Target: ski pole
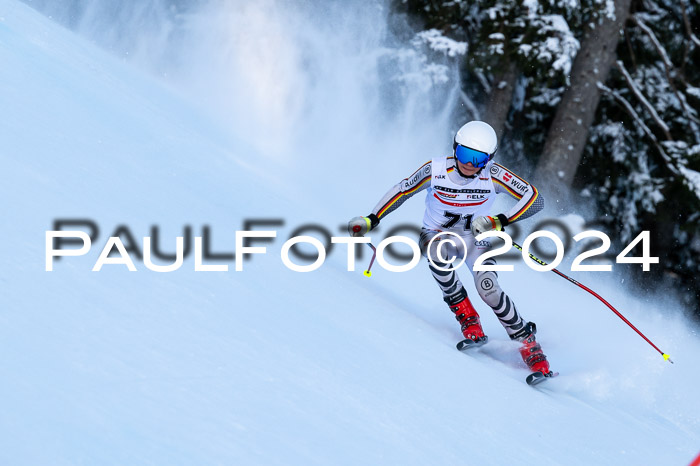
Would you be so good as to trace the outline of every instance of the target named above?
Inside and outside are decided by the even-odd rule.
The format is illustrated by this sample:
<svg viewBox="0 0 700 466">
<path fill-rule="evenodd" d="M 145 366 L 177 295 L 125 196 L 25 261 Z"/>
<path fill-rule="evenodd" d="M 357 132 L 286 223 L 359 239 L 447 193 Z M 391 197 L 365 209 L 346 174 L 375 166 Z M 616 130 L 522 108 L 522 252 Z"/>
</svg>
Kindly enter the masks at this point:
<svg viewBox="0 0 700 466">
<path fill-rule="evenodd" d="M 366 271 L 364 271 L 364 275 L 368 277 L 371 277 L 372 273 L 371 272 L 371 268 L 375 260 L 376 256 L 376 249 L 371 243 L 367 243 L 372 250 L 373 250 L 373 254 L 369 265 Z M 356 224 L 353 228 L 353 232 L 358 233 L 361 229 L 361 227 L 357 225 Z"/>
<path fill-rule="evenodd" d="M 589 288 L 570 277 L 564 274 L 555 268 L 551 271 L 572 283 L 578 286 L 591 294 L 601 301 L 628 325 L 658 352 L 663 356 L 663 358 L 671 363 L 673 363 L 669 355 L 663 352 L 640 331 L 631 323 L 625 317 L 603 298 L 595 292 Z M 547 266 L 548 264 L 535 256 L 528 252 L 529 257 L 540 265 Z M 512 242 L 513 246 L 522 252 L 523 250 L 519 244 Z"/>
<path fill-rule="evenodd" d="M 370 278 L 372 274 L 370 270 L 375 260 L 376 256 L 376 249 L 371 243 L 367 243 L 372 250 L 373 250 L 373 254 L 369 265 L 366 271 L 364 271 L 364 275 Z"/>
</svg>

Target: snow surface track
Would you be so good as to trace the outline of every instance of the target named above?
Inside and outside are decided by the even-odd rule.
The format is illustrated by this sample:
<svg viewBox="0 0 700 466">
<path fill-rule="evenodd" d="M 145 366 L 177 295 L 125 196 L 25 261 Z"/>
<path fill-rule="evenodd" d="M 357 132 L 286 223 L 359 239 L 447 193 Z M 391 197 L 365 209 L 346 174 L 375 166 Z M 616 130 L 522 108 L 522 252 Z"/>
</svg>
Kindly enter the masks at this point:
<svg viewBox="0 0 700 466">
<path fill-rule="evenodd" d="M 173 91 L 14 0 L 0 0 L 0 147 L 3 217 L 0 317 L 0 463 L 11 464 L 687 464 L 700 449 L 700 405 L 698 401 L 700 340 L 670 301 L 639 302 L 614 279 L 594 274 L 579 278 L 608 298 L 676 361 L 672 367 L 595 299 L 551 274 L 538 274 L 521 265 L 500 279 L 526 317 L 538 323 L 539 339 L 560 377 L 534 389 L 524 384 L 525 368 L 491 312 L 478 305 L 490 343 L 472 357 L 454 350 L 460 332 L 424 265 L 408 273 L 394 274 L 377 269 L 372 279 L 344 271 L 344 253 L 337 249 L 318 272 L 304 274 L 288 271 L 278 257 L 282 242 L 299 223 L 316 220 L 335 226 L 368 208 L 345 191 L 329 192 L 333 184 L 296 184 L 295 179 L 264 172 L 271 164 L 243 140 L 235 141 Z M 191 256 L 179 272 L 159 274 L 136 262 L 138 273 L 108 265 L 99 273 L 90 271 L 109 232 L 125 223 L 138 238 L 148 235 L 151 224 L 161 225 L 162 250 L 172 251 L 184 224 L 212 226 L 214 251 L 233 251 L 235 229 L 242 229 L 243 218 L 286 218 L 277 240 L 237 272 L 194 273 Z M 44 233 L 55 218 L 94 218 L 103 230 L 88 257 L 58 260 L 53 273 L 44 272 Z M 419 201 L 394 215 L 399 222 L 420 211 Z M 381 187 L 361 196 L 372 200 L 385 190 Z M 377 174 L 376 183 L 394 183 Z M 289 192 L 303 193 L 304 203 Z"/>
</svg>

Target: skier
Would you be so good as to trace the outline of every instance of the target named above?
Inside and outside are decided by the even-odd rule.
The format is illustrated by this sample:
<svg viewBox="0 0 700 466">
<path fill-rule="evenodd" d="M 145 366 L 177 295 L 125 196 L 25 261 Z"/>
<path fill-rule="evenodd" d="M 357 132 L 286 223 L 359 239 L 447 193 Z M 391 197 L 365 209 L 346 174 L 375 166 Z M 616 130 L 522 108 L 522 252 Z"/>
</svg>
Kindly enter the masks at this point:
<svg viewBox="0 0 700 466">
<path fill-rule="evenodd" d="M 520 354 L 530 370 L 552 376 L 547 359 L 535 338 L 536 324 L 524 320 L 511 299 L 501 288 L 495 272 L 475 272 L 473 268 L 475 260 L 492 246 L 488 240 L 476 241 L 475 237 L 483 232 L 502 229 L 507 225 L 534 215 L 544 207 L 543 199 L 536 188 L 506 168 L 492 161 L 497 148 L 497 136 L 492 127 L 485 122 L 471 121 L 460 128 L 454 139 L 452 156 L 437 157 L 425 164 L 409 177 L 401 181 L 389 190 L 367 217 L 354 217 L 348 224 L 349 233 L 354 236 L 362 236 L 378 226 L 381 220 L 418 192 L 427 191 L 422 230 L 419 241 L 422 254 L 429 259 L 429 267 L 443 294 L 444 300 L 455 315 L 465 338 L 460 349 L 484 344 L 487 340 L 482 328 L 479 317 L 449 259 L 455 259 L 458 264 L 463 258 L 473 275 L 476 288 L 482 300 L 491 307 L 511 339 L 521 342 Z M 495 215 L 489 215 L 496 194 L 507 193 L 519 201 L 509 211 Z M 465 242 L 451 240 L 445 233 L 457 234 Z M 497 262 L 489 257 L 482 264 L 493 265 Z"/>
</svg>

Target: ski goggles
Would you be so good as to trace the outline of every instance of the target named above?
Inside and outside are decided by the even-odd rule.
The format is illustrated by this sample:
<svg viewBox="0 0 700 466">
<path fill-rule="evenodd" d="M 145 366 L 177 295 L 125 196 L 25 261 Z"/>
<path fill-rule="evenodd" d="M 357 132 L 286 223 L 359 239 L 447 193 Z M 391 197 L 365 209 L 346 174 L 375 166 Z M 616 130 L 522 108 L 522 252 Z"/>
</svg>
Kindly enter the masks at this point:
<svg viewBox="0 0 700 466">
<path fill-rule="evenodd" d="M 462 164 L 470 163 L 477 168 L 481 168 L 485 166 L 492 157 L 492 154 L 490 154 L 472 149 L 462 145 L 455 143 L 454 150 L 455 155 Z"/>
</svg>

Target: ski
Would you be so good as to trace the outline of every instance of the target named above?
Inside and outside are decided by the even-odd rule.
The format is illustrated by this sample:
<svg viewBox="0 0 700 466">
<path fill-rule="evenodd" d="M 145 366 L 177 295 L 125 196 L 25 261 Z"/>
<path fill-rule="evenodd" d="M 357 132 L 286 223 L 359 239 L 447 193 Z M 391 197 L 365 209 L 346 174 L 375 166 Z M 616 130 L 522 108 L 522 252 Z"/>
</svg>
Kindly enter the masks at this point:
<svg viewBox="0 0 700 466">
<path fill-rule="evenodd" d="M 558 372 L 554 372 L 550 371 L 550 372 L 546 374 L 540 371 L 536 371 L 528 375 L 526 379 L 526 384 L 533 386 L 538 384 L 548 379 L 559 375 Z"/>
<path fill-rule="evenodd" d="M 457 343 L 456 348 L 460 351 L 465 351 L 474 348 L 482 346 L 488 342 L 488 335 L 483 337 L 476 340 L 468 339 L 463 340 Z"/>
</svg>

